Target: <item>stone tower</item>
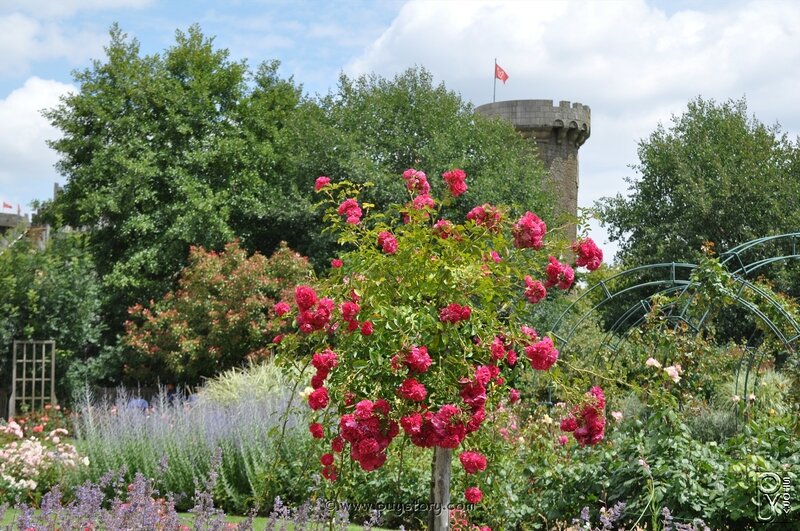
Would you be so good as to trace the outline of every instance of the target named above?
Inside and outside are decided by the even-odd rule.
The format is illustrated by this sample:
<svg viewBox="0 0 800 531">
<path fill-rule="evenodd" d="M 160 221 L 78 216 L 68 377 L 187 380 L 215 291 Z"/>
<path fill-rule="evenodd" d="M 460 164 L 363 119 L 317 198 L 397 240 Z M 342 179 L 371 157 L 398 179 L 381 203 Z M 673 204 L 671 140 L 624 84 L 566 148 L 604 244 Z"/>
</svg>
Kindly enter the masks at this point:
<svg viewBox="0 0 800 531">
<path fill-rule="evenodd" d="M 555 107 L 553 100 L 510 100 L 481 105 L 475 111 L 487 117 L 500 117 L 510 121 L 523 137 L 535 141 L 539 156 L 554 182 L 557 199 L 556 214 L 565 213 L 573 216 L 577 215 L 577 199 L 579 179 L 578 166 L 578 151 L 582 144 L 589 138 L 591 129 L 591 113 L 589 107 L 581 104 L 562 101 Z M 573 224 L 568 232 L 568 237 L 574 238 L 576 229 Z"/>
</svg>

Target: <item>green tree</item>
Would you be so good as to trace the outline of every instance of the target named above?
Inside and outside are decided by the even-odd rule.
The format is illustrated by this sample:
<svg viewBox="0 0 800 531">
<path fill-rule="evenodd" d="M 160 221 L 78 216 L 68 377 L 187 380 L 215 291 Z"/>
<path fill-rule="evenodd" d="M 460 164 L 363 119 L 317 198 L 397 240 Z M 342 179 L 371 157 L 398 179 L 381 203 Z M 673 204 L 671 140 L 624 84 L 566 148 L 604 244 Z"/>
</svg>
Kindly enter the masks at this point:
<svg viewBox="0 0 800 531">
<path fill-rule="evenodd" d="M 213 40 L 203 36 L 197 25 L 176 34 L 176 43 L 162 54 L 141 56 L 137 42 L 114 25 L 104 61 L 94 61 L 91 67 L 74 74 L 79 90 L 64 97 L 60 105 L 44 113 L 63 135 L 49 145 L 62 157 L 56 167 L 68 179 L 62 195 L 43 207 L 43 218 L 59 225 L 87 228 L 97 267 L 108 290 L 112 322 L 121 324 L 128 305 L 158 297 L 171 288 L 177 274 L 185 264 L 190 244 L 217 250 L 237 236 L 249 250 L 269 230 L 267 205 L 280 180 L 274 169 L 277 159 L 276 144 L 300 97 L 300 89 L 277 75 L 278 62 L 264 63 L 252 73 L 244 62 L 231 61 L 227 50 L 214 49 Z"/>
<path fill-rule="evenodd" d="M 0 371 L 3 379 L 8 378 L 10 367 L 10 347 L 13 340 L 25 339 L 42 340 L 56 340 L 57 393 L 63 398 L 70 398 L 71 390 L 80 382 L 81 362 L 99 353 L 104 325 L 101 319 L 102 288 L 84 235 L 69 233 L 56 233 L 42 249 L 28 238 L 21 239 L 8 248 L 0 249 L 0 348 L 8 354 L 3 356 Z"/>
<path fill-rule="evenodd" d="M 442 213 L 445 217 L 461 219 L 475 203 L 509 204 L 514 215 L 528 210 L 535 211 L 552 226 L 552 205 L 543 167 L 531 145 L 518 134 L 510 123 L 500 120 L 491 120 L 475 114 L 472 106 L 442 84 L 434 84 L 431 73 L 423 68 L 413 68 L 389 79 L 372 74 L 351 78 L 343 74 L 335 91 L 325 96 L 306 101 L 300 106 L 287 134 L 291 149 L 287 149 L 284 172 L 299 203 L 308 204 L 315 200 L 307 195 L 316 176 L 327 175 L 335 182 L 346 179 L 358 183 L 372 182 L 375 186 L 365 191 L 363 198 L 382 210 L 391 204 L 409 200 L 403 185 L 396 177 L 408 168 L 425 168 L 430 174 L 433 194 L 441 194 L 444 186 L 438 176 L 452 167 L 461 167 L 470 177 L 471 202 L 458 198 Z M 288 240 L 291 246 L 310 256 L 319 264 L 323 264 L 335 248 L 331 237 L 319 235 L 320 219 L 309 212 L 283 209 L 284 226 L 297 238 Z M 309 232 L 309 222 L 315 229 Z"/>
<path fill-rule="evenodd" d="M 630 194 L 607 198 L 599 202 L 602 220 L 609 230 L 610 239 L 620 243 L 619 257 L 626 266 L 686 260 L 697 263 L 702 257 L 703 242 L 713 242 L 718 252 L 759 237 L 798 230 L 800 226 L 798 145 L 789 141 L 778 125 L 768 126 L 749 116 L 745 99 L 722 103 L 698 98 L 689 103 L 686 111 L 681 116 L 673 116 L 671 127 L 660 125 L 650 136 L 639 143 L 639 164 L 633 167 L 641 174 L 639 179 L 628 179 Z"/>
</svg>

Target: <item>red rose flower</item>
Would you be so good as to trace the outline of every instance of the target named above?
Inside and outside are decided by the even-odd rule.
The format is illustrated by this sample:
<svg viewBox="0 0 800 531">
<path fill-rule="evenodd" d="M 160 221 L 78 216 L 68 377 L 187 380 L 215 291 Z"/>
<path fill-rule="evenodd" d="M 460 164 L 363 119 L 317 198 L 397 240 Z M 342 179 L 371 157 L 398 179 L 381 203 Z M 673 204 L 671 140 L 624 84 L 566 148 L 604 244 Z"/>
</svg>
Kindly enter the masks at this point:
<svg viewBox="0 0 800 531">
<path fill-rule="evenodd" d="M 466 473 L 473 474 L 486 469 L 487 463 L 486 458 L 482 453 L 470 451 L 466 451 L 459 454 L 459 459 Z"/>
<path fill-rule="evenodd" d="M 325 187 L 330 184 L 330 178 L 326 176 L 321 176 L 316 179 L 315 184 L 315 191 L 319 191 Z"/>
<path fill-rule="evenodd" d="M 465 182 L 466 174 L 462 169 L 453 169 L 442 174 L 443 179 L 448 185 L 451 193 L 454 197 L 458 197 L 467 191 L 468 188 Z"/>
<path fill-rule="evenodd" d="M 372 335 L 373 331 L 373 326 L 372 322 L 368 321 L 366 321 L 362 323 L 361 328 L 361 334 L 365 336 L 369 336 Z"/>
<path fill-rule="evenodd" d="M 414 378 L 410 378 L 405 380 L 404 380 L 399 389 L 399 393 L 404 398 L 416 402 L 421 402 L 427 397 L 427 391 L 424 385 L 420 383 Z"/>
<path fill-rule="evenodd" d="M 468 487 L 465 492 L 465 498 L 468 503 L 475 504 L 479 503 L 482 499 L 483 495 L 482 491 L 477 487 Z"/>
<path fill-rule="evenodd" d="M 320 387 L 312 392 L 308 397 L 309 405 L 312 410 L 318 410 L 327 407 L 329 400 L 328 390 L 324 387 Z"/>
</svg>

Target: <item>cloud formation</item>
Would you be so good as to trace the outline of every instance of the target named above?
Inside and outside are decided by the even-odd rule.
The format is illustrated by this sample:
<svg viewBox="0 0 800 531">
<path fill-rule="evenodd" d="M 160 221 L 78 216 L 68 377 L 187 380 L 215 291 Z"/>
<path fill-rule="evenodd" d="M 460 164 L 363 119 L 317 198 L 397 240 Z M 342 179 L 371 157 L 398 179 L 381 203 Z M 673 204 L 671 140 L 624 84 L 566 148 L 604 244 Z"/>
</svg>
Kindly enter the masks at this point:
<svg viewBox="0 0 800 531">
<path fill-rule="evenodd" d="M 796 87 L 800 86 L 800 71 L 793 66 L 800 63 L 800 9 L 792 2 L 751 1 L 701 10 L 684 10 L 668 13 L 642 0 L 625 1 L 431 2 L 413 0 L 405 4 L 389 28 L 346 68 L 350 74 L 376 72 L 390 76 L 412 65 L 422 65 L 476 106 L 491 101 L 494 58 L 511 76 L 506 85 L 497 84 L 497 100 L 547 99 L 579 101 L 592 107 L 592 136 L 581 149 L 581 175 L 580 206 L 590 206 L 599 197 L 628 189 L 622 178 L 635 175 L 627 166 L 636 162 L 636 142 L 654 130 L 659 121 L 667 123 L 672 114 L 681 114 L 689 100 L 699 95 L 720 100 L 747 96 L 749 109 L 764 123 L 779 121 L 792 134 L 800 133 L 800 108 L 796 104 Z M 596 231 L 602 241 L 606 234 Z"/>
<path fill-rule="evenodd" d="M 57 138 L 58 133 L 41 114 L 42 109 L 52 107 L 58 104 L 60 96 L 74 89 L 73 86 L 54 81 L 31 76 L 20 88 L 13 91 L 4 99 L 0 99 L 0 141 L 0 160 L 4 161 L 0 169 L 0 195 L 6 200 L 25 205 L 25 200 L 20 198 L 23 188 L 37 192 L 34 196 L 44 199 L 51 197 L 54 177 L 53 165 L 57 159 L 56 153 L 46 147 L 46 140 Z"/>
</svg>

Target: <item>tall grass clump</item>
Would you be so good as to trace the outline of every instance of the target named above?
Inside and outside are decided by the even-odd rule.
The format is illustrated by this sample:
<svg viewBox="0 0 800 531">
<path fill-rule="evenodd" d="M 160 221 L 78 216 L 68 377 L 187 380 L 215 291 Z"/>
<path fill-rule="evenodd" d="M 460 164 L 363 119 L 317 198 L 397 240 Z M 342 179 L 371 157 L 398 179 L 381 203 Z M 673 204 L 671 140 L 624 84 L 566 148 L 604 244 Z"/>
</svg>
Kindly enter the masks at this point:
<svg viewBox="0 0 800 531">
<path fill-rule="evenodd" d="M 222 451 L 219 480 L 214 492 L 216 502 L 227 510 L 243 514 L 255 508 L 268 513 L 275 497 L 279 496 L 288 503 L 300 505 L 309 498 L 314 481 L 308 471 L 315 468 L 303 410 L 299 407 L 298 393 L 293 383 L 268 366 L 254 366 L 245 371 L 228 371 L 198 394 L 186 399 L 176 398 L 170 401 L 163 393 L 146 408 L 139 407 L 131 395 L 121 391 L 113 403 L 98 401 L 88 392 L 79 401 L 75 428 L 80 450 L 89 458 L 89 465 L 78 480 L 98 481 L 109 471 L 124 470 L 131 482 L 137 473 L 156 479 L 159 491 L 174 493 L 176 508 L 190 508 L 192 495 L 209 474 L 214 455 L 218 448 Z"/>
</svg>

